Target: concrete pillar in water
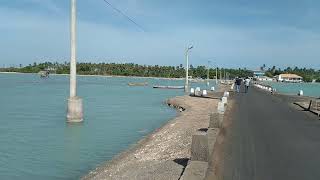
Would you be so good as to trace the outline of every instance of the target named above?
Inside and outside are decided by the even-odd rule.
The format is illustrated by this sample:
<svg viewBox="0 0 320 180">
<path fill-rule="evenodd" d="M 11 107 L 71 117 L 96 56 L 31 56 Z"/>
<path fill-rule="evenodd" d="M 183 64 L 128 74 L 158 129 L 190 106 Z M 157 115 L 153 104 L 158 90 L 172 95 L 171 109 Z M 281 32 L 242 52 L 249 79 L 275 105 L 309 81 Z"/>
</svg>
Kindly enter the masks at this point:
<svg viewBox="0 0 320 180">
<path fill-rule="evenodd" d="M 76 86 L 77 88 L 76 79 L 76 0 L 71 0 L 71 27 L 70 25 L 71 33 L 71 51 L 70 72 L 70 96 L 68 100 L 67 117 L 67 122 L 82 122 L 83 120 L 83 109 L 82 100 L 81 98 L 76 96 Z"/>
</svg>

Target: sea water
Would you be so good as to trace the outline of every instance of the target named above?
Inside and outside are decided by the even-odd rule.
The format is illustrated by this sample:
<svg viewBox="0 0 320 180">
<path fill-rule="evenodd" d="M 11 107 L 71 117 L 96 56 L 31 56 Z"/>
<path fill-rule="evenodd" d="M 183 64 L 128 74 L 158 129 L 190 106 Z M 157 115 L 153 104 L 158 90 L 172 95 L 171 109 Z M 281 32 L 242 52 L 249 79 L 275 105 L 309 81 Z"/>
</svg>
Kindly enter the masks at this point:
<svg viewBox="0 0 320 180">
<path fill-rule="evenodd" d="M 278 91 L 276 92 L 280 92 L 280 93 L 296 95 L 298 94 L 300 90 L 303 90 L 304 95 L 307 96 L 320 97 L 320 83 L 291 83 L 273 82 L 264 82 L 269 85 L 270 85 Z"/>
<path fill-rule="evenodd" d="M 151 132 L 165 123 L 176 115 L 176 111 L 165 104 L 165 99 L 184 94 L 182 90 L 153 89 L 151 85 L 184 85 L 184 80 L 173 80 L 90 76 L 78 76 L 78 95 L 83 98 L 84 108 L 84 122 L 77 124 L 66 124 L 66 106 L 69 93 L 69 77 L 53 75 L 46 79 L 41 79 L 37 74 L 0 74 L 0 179 L 31 179 L 35 180 L 52 179 L 78 179 L 100 164 L 111 159 L 117 154 L 126 149 Z M 148 86 L 133 87 L 126 84 L 130 82 L 148 82 Z M 205 87 L 204 82 L 190 85 Z"/>
</svg>

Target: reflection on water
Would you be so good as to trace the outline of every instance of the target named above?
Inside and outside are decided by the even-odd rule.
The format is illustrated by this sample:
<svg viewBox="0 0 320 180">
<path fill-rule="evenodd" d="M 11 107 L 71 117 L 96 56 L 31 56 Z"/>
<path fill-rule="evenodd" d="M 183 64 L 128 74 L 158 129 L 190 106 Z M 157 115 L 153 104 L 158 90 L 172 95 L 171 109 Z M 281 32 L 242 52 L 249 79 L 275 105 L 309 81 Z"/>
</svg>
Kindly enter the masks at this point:
<svg viewBox="0 0 320 180">
<path fill-rule="evenodd" d="M 265 82 L 265 83 L 270 85 L 274 88 L 279 92 L 289 94 L 298 94 L 299 90 L 303 90 L 304 94 L 304 95 L 309 96 L 319 97 L 320 95 L 320 83 L 289 83 L 271 82 Z"/>
</svg>

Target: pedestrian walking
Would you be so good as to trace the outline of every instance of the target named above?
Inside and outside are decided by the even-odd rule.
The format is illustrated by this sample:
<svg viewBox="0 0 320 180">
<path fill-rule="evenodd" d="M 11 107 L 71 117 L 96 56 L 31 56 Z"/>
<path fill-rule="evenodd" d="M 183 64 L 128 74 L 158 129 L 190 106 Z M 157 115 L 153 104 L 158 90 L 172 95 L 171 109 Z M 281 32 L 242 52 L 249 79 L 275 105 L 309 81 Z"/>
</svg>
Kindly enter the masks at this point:
<svg viewBox="0 0 320 180">
<path fill-rule="evenodd" d="M 245 86 L 245 93 L 247 93 L 249 88 L 250 82 L 249 76 L 248 78 L 247 76 L 244 82 Z"/>
<path fill-rule="evenodd" d="M 235 83 L 236 87 L 236 91 L 239 93 L 240 92 L 241 80 L 240 78 L 236 77 Z"/>
</svg>

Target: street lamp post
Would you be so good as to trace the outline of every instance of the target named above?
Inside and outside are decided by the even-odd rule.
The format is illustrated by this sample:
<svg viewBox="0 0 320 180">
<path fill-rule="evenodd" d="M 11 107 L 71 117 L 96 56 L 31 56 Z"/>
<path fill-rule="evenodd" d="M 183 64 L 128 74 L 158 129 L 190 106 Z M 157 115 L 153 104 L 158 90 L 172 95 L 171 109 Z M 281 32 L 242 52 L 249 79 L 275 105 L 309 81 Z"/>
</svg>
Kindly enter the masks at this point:
<svg viewBox="0 0 320 180">
<path fill-rule="evenodd" d="M 186 50 L 185 54 L 186 52 L 186 75 L 185 88 L 185 92 L 188 92 L 188 78 L 189 74 L 188 76 L 189 66 L 189 54 L 188 56 L 189 51 L 193 48 L 193 46 L 189 46 Z"/>
<path fill-rule="evenodd" d="M 76 95 L 76 90 L 77 86 L 76 81 L 76 0 L 71 0 L 71 14 L 70 31 L 71 39 L 70 37 L 71 47 L 70 45 L 71 50 L 70 71 L 70 96 L 68 100 L 67 115 L 67 122 L 82 122 L 83 120 L 83 110 L 82 99 Z"/>
<path fill-rule="evenodd" d="M 210 76 L 209 78 L 210 65 L 211 61 L 208 61 L 207 74 L 207 86 L 211 85 L 209 83 Z"/>
<path fill-rule="evenodd" d="M 218 84 L 218 80 L 217 77 L 218 73 L 217 72 L 217 68 L 218 68 L 216 64 L 216 86 Z"/>
</svg>

